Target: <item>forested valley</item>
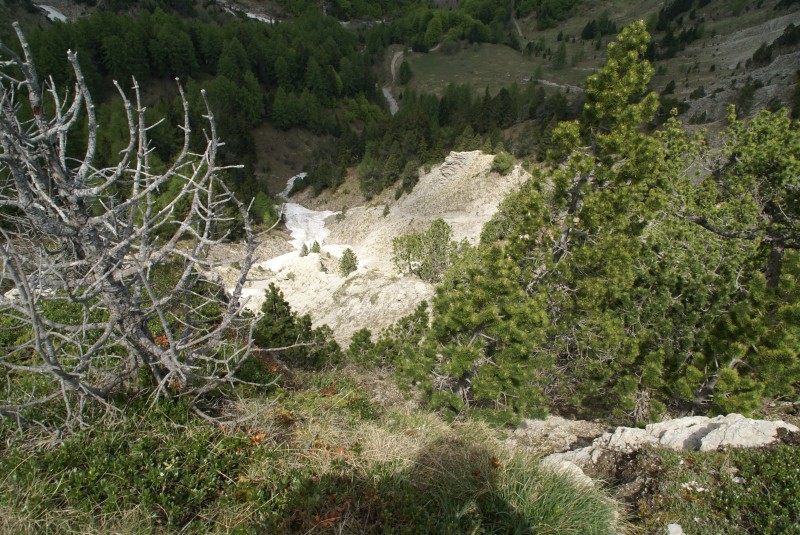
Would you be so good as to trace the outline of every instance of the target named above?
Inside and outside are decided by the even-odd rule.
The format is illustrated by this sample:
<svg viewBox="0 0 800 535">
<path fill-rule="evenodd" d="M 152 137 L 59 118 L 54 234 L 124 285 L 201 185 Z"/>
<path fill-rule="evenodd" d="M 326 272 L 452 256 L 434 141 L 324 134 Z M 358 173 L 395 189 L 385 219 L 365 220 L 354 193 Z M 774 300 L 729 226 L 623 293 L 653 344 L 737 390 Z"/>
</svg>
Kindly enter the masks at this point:
<svg viewBox="0 0 800 535">
<path fill-rule="evenodd" d="M 800 523 L 800 453 L 800 238 L 800 43 L 798 2 L 688 0 L 630 3 L 622 16 L 592 0 L 335 1 L 279 0 L 267 4 L 181 0 L 61 2 L 79 16 L 51 23 L 31 1 L 1 3 L 0 12 L 22 22 L 0 26 L 0 230 L 3 236 L 0 293 L 0 358 L 4 393 L 0 405 L 0 532 L 439 533 L 661 533 L 677 523 L 686 533 L 789 532 Z M 539 460 L 629 429 L 632 433 L 687 416 L 709 431 L 730 414 L 775 420 L 782 426 L 764 447 L 696 452 L 701 446 L 674 451 L 648 443 L 575 468 L 589 483 Z M 319 304 L 295 311 L 287 287 L 327 285 L 340 308 L 348 295 L 363 310 L 394 293 L 412 313 L 396 321 L 341 332 L 321 321 Z M 461 199 L 425 199 L 437 181 L 458 183 L 460 165 L 481 177 L 490 207 L 459 211 Z M 562 447 L 525 433 L 526 426 L 563 419 L 591 427 Z M 287 247 L 299 200 L 327 214 L 313 238 Z M 734 63 L 726 42 L 755 28 L 769 28 L 771 38 Z M 479 71 L 488 56 L 508 70 L 503 79 Z M 246 308 L 258 280 L 259 308 Z M 298 145 L 307 147 L 290 158 L 275 155 Z M 364 227 L 388 228 L 378 240 Z M 495 201 L 497 183 L 511 192 Z"/>
</svg>

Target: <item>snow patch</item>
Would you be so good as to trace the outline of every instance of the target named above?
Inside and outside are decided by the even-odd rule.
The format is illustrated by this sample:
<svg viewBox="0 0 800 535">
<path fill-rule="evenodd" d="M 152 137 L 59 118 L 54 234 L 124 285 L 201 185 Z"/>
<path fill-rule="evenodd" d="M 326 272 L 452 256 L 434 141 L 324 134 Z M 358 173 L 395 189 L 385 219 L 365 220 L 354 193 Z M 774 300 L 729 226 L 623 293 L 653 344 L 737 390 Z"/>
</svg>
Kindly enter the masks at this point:
<svg viewBox="0 0 800 535">
<path fill-rule="evenodd" d="M 395 115 L 399 110 L 399 106 L 397 102 L 394 98 L 391 92 L 389 87 L 383 87 L 382 90 L 384 96 L 388 103 L 391 115 Z"/>
<path fill-rule="evenodd" d="M 41 9 L 46 13 L 48 19 L 52 21 L 64 22 L 68 22 L 68 18 L 62 13 L 52 6 L 48 5 L 37 5 L 35 6 Z"/>
<path fill-rule="evenodd" d="M 342 245 L 323 245 L 330 232 L 325 225 L 325 220 L 339 213 L 327 210 L 317 211 L 309 209 L 297 203 L 288 202 L 288 197 L 296 180 L 305 177 L 307 173 L 301 173 L 292 177 L 287 181 L 287 185 L 277 197 L 287 200 L 283 207 L 283 216 L 284 222 L 292 237 L 290 243 L 295 250 L 267 261 L 258 265 L 275 272 L 281 271 L 292 260 L 298 256 L 304 244 L 309 250 L 315 241 L 325 251 L 339 258 L 348 246 Z"/>
<path fill-rule="evenodd" d="M 322 245 L 330 232 L 325 226 L 325 220 L 329 217 L 339 213 L 331 211 L 314 211 L 295 203 L 286 203 L 284 209 L 284 221 L 293 238 L 290 243 L 299 251 L 305 243 L 309 249 L 315 240 Z"/>
<path fill-rule="evenodd" d="M 249 12 L 245 12 L 246 17 L 253 20 L 268 24 L 274 24 L 275 20 L 272 18 L 266 16 L 253 13 Z"/>
</svg>

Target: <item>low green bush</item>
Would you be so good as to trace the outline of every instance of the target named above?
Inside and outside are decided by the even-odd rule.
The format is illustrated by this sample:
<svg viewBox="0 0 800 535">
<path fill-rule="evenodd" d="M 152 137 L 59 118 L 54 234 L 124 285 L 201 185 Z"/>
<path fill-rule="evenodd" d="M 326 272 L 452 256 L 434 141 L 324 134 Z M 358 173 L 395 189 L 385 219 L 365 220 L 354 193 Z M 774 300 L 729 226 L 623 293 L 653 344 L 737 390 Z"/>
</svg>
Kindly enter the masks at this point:
<svg viewBox="0 0 800 535">
<path fill-rule="evenodd" d="M 357 270 L 358 265 L 358 261 L 356 256 L 352 249 L 347 248 L 340 259 L 339 264 L 339 269 L 341 276 L 346 277 L 351 273 Z"/>
<path fill-rule="evenodd" d="M 659 482 L 648 489 L 638 503 L 637 513 L 645 530 L 662 529 L 666 523 L 678 522 L 687 534 L 698 533 L 749 533 L 772 534 L 797 533 L 800 526 L 800 451 L 796 446 L 781 445 L 773 448 L 755 449 L 735 449 L 723 452 L 703 453 L 691 453 L 656 450 L 648 452 L 637 462 L 644 467 L 656 467 L 656 474 L 649 474 L 651 480 Z"/>
<path fill-rule="evenodd" d="M 515 161 L 514 156 L 505 151 L 501 151 L 496 154 L 491 167 L 492 170 L 502 175 L 507 175 L 513 168 Z"/>
<path fill-rule="evenodd" d="M 341 349 L 334 339 L 332 330 L 326 325 L 314 328 L 309 314 L 301 315 L 293 311 L 281 292 L 273 283 L 266 289 L 266 298 L 261 309 L 262 316 L 257 320 L 253 333 L 253 338 L 257 346 L 262 349 L 286 348 L 277 353 L 284 362 L 294 367 L 307 368 L 319 368 L 340 362 L 342 357 Z M 255 368 L 259 364 L 253 364 Z"/>
<path fill-rule="evenodd" d="M 42 520 L 41 529 L 48 532 L 48 522 L 54 522 L 52 529 L 58 532 L 67 526 L 58 526 L 58 511 L 78 511 L 89 516 L 111 515 L 122 510 L 138 508 L 150 519 L 152 527 L 163 526 L 181 527 L 192 521 L 198 511 L 219 498 L 236 478 L 248 452 L 244 448 L 247 442 L 242 436 L 223 433 L 221 429 L 191 417 L 188 405 L 163 402 L 152 408 L 141 407 L 132 410 L 124 422 L 106 429 L 98 428 L 76 433 L 52 449 L 41 448 L 31 451 L 19 445 L 10 447 L 0 454 L 0 473 L 5 474 L 0 486 L 0 502 L 4 508 L 23 511 Z M 80 524 L 70 528 L 81 530 Z"/>
</svg>

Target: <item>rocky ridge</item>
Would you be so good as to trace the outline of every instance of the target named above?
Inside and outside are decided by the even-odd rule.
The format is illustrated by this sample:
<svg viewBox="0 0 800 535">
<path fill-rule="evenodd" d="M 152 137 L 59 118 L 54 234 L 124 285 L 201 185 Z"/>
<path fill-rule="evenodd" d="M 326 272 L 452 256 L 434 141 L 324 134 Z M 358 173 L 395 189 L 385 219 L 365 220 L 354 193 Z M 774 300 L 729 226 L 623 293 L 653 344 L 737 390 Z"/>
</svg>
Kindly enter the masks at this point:
<svg viewBox="0 0 800 535">
<path fill-rule="evenodd" d="M 723 416 L 710 417 L 700 416 L 690 416 L 649 424 L 644 428 L 619 427 L 600 433 L 601 424 L 579 421 L 572 421 L 552 416 L 544 420 L 524 420 L 508 443 L 514 447 L 532 447 L 544 453 L 553 452 L 544 457 L 542 462 L 554 470 L 568 474 L 584 484 L 593 484 L 593 480 L 584 472 L 594 473 L 602 470 L 602 465 L 608 464 L 608 457 L 626 457 L 646 447 L 667 448 L 679 451 L 692 451 L 709 452 L 724 448 L 754 448 L 767 446 L 792 434 L 800 433 L 800 428 L 782 420 L 757 420 L 734 413 Z M 598 434 L 591 440 L 592 433 Z M 591 444 L 584 445 L 589 439 Z"/>
</svg>

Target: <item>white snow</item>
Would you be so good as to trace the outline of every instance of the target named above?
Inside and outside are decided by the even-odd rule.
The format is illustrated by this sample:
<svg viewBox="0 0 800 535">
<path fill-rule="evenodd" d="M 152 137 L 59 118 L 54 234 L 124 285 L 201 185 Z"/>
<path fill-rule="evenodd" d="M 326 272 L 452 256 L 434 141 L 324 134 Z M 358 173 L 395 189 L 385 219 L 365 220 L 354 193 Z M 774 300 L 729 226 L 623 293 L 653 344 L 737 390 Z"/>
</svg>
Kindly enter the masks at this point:
<svg viewBox="0 0 800 535">
<path fill-rule="evenodd" d="M 290 231 L 292 238 L 291 243 L 296 249 L 301 250 L 303 243 L 310 247 L 316 240 L 321 246 L 330 232 L 325 226 L 325 219 L 337 213 L 332 211 L 316 211 L 308 209 L 296 203 L 286 203 L 284 211 L 284 216 L 287 229 Z"/>
<path fill-rule="evenodd" d="M 389 105 L 391 115 L 395 115 L 399 110 L 399 106 L 397 102 L 394 98 L 391 92 L 389 87 L 383 87 L 382 89 L 384 96 L 387 101 Z"/>
<path fill-rule="evenodd" d="M 304 244 L 309 250 L 315 241 L 319 243 L 322 249 L 336 257 L 340 257 L 348 246 L 331 244 L 325 245 L 325 241 L 331 231 L 325 227 L 325 220 L 339 212 L 331 211 L 317 211 L 309 209 L 299 204 L 286 201 L 283 208 L 283 216 L 285 224 L 291 235 L 290 243 L 296 250 L 257 264 L 276 273 L 283 269 L 286 265 L 299 256 L 299 252 Z M 296 179 L 305 177 L 307 173 L 301 173 L 290 178 L 285 188 L 278 196 L 286 200 Z"/>
<path fill-rule="evenodd" d="M 273 24 L 275 21 L 271 18 L 266 16 L 248 12 L 244 13 L 248 18 L 261 22 L 269 24 Z"/>
<path fill-rule="evenodd" d="M 48 19 L 52 21 L 67 22 L 68 18 L 62 13 L 55 8 L 51 6 L 47 5 L 35 5 L 46 12 Z"/>
</svg>

